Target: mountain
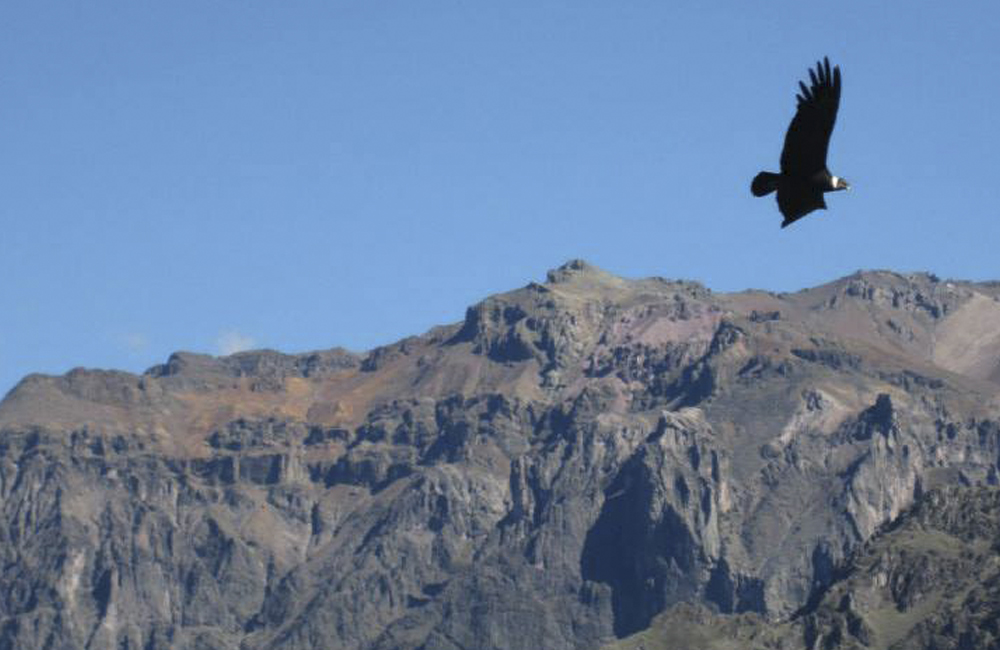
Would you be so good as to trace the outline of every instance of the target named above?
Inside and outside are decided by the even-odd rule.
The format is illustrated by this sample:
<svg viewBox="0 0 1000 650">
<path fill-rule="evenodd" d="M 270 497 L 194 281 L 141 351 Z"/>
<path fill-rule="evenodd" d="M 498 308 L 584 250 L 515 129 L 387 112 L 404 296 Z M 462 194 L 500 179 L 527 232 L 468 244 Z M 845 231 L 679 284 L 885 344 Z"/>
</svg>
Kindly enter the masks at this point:
<svg viewBox="0 0 1000 650">
<path fill-rule="evenodd" d="M 719 295 L 694 282 L 620 278 L 578 260 L 549 272 L 546 281 L 488 298 L 468 309 L 464 321 L 358 355 L 340 349 L 297 355 L 255 350 L 222 358 L 180 352 L 142 375 L 79 369 L 60 377 L 32 375 L 17 385 L 0 405 L 0 648 L 125 648 L 418 650 L 597 648 L 661 631 L 664 620 L 768 637 L 767 643 L 860 644 L 941 636 L 930 605 L 907 616 L 870 618 L 890 606 L 863 555 L 881 543 L 891 556 L 897 545 L 888 529 L 937 498 L 965 503 L 967 491 L 998 484 L 1000 440 L 1000 284 L 943 281 L 932 275 L 864 272 L 790 295 L 755 291 Z M 921 561 L 946 575 L 953 556 L 940 552 Z M 915 544 L 920 552 L 957 533 L 946 528 Z M 969 617 L 998 615 L 985 582 L 984 603 Z M 940 597 L 957 604 L 965 593 L 957 586 Z"/>
</svg>

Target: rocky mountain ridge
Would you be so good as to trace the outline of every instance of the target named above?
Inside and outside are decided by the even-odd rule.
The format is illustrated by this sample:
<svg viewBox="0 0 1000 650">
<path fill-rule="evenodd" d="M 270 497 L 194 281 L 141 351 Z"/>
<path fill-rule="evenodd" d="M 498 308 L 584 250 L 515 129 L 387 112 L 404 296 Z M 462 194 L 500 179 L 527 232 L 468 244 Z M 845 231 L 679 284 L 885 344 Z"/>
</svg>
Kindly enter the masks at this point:
<svg viewBox="0 0 1000 650">
<path fill-rule="evenodd" d="M 1000 447 L 1000 284 L 942 281 L 932 275 L 865 272 L 792 295 L 753 291 L 720 295 L 692 282 L 623 279 L 576 260 L 549 273 L 546 281 L 488 298 L 469 309 L 464 320 L 357 356 L 341 349 L 292 356 L 263 350 L 219 358 L 181 353 L 141 375 L 80 369 L 61 377 L 31 376 L 0 403 L 0 554 L 0 648 L 64 648 L 595 648 L 642 631 L 662 614 L 690 602 L 719 613 L 786 622 L 833 587 L 838 568 L 922 495 L 947 485 L 996 485 Z"/>
</svg>

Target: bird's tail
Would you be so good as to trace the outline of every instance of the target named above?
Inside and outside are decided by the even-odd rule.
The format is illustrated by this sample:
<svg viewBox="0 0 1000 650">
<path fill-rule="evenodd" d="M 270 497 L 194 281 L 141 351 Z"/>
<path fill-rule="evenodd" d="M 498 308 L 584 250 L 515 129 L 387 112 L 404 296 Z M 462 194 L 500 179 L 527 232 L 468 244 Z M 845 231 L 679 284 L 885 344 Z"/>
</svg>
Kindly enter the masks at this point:
<svg viewBox="0 0 1000 650">
<path fill-rule="evenodd" d="M 771 172 L 762 171 L 754 177 L 751 186 L 751 190 L 754 196 L 761 197 L 766 195 L 776 190 L 778 185 L 779 175 Z"/>
</svg>

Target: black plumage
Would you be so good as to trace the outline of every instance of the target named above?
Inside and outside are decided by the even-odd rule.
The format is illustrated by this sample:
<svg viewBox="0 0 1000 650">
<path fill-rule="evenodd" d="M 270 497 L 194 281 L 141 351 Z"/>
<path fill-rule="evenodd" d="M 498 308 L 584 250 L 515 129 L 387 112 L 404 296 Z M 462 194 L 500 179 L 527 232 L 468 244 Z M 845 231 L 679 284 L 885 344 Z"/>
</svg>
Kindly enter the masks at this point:
<svg viewBox="0 0 1000 650">
<path fill-rule="evenodd" d="M 799 81 L 800 92 L 797 96 L 797 111 L 787 131 L 780 161 L 780 174 L 762 171 L 752 180 L 751 191 L 756 197 L 764 196 L 776 190 L 779 209 L 784 217 L 783 228 L 815 210 L 827 208 L 824 198 L 826 192 L 849 189 L 849 185 L 845 180 L 829 173 L 826 162 L 829 143 L 838 112 L 841 90 L 841 79 L 839 67 L 835 66 L 831 69 L 828 57 L 817 63 L 815 70 L 809 69 L 810 87 Z"/>
</svg>

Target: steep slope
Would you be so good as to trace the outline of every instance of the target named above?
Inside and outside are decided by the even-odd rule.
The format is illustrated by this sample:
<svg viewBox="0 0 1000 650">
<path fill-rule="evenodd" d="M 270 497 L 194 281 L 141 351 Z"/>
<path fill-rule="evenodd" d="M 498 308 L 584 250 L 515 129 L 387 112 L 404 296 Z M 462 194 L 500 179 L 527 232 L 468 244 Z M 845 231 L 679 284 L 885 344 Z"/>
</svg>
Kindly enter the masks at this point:
<svg viewBox="0 0 1000 650">
<path fill-rule="evenodd" d="M 697 605 L 678 605 L 656 618 L 649 629 L 608 646 L 606 650 L 654 650 L 683 647 L 706 650 L 823 649 L 879 650 L 1000 648 L 1000 490 L 992 487 L 952 487 L 927 493 L 909 511 L 857 549 L 850 561 L 839 570 L 837 580 L 821 593 L 790 622 L 774 624 L 754 614 L 726 618 Z"/>
<path fill-rule="evenodd" d="M 835 567 L 928 488 L 947 484 L 996 483 L 1000 438 L 993 352 L 1000 327 L 995 286 L 881 272 L 865 273 L 797 294 L 715 294 L 693 282 L 622 279 L 577 260 L 549 273 L 546 282 L 489 298 L 469 309 L 463 322 L 357 356 L 338 349 L 294 356 L 263 350 L 219 358 L 179 353 L 143 375 L 78 369 L 62 377 L 29 376 L 0 403 L 0 555 L 0 648 L 288 648 L 588 648 L 635 633 L 677 603 L 700 603 L 713 611 L 787 620 L 833 581 Z"/>
</svg>

